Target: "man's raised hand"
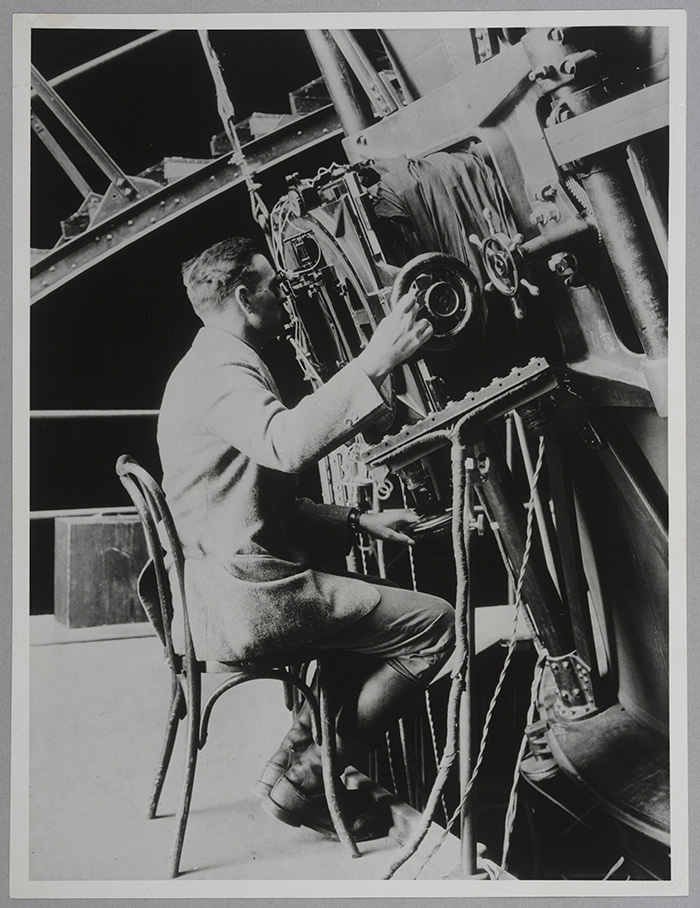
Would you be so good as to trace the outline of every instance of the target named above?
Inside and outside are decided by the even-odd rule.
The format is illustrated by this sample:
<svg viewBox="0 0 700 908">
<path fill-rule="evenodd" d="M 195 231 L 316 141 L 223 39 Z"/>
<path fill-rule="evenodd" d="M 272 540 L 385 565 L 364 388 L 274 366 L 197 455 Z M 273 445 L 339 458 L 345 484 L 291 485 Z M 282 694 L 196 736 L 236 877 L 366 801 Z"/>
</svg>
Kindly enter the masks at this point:
<svg viewBox="0 0 700 908">
<path fill-rule="evenodd" d="M 395 307 L 379 324 L 368 345 L 357 358 L 357 362 L 377 387 L 381 385 L 392 370 L 412 356 L 433 334 L 433 328 L 427 319 L 418 317 L 419 308 L 416 289 L 412 287 L 398 301 Z"/>
</svg>

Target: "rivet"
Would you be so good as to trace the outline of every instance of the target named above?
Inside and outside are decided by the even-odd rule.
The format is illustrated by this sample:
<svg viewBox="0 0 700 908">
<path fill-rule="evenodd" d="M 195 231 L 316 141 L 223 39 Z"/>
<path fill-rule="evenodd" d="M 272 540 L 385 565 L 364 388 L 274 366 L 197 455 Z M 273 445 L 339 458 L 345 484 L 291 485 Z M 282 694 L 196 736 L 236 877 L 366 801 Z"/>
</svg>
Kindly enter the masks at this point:
<svg viewBox="0 0 700 908">
<path fill-rule="evenodd" d="M 127 221 L 127 225 L 129 226 L 133 226 L 134 222 L 131 219 Z"/>
</svg>

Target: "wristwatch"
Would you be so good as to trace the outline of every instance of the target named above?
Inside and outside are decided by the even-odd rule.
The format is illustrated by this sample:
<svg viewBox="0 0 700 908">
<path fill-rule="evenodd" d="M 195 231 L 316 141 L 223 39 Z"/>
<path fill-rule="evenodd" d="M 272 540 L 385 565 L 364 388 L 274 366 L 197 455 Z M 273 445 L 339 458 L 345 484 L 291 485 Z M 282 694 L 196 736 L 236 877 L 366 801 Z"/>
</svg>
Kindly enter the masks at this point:
<svg viewBox="0 0 700 908">
<path fill-rule="evenodd" d="M 360 524 L 361 515 L 369 509 L 364 506 L 355 506 L 350 509 L 347 520 L 348 534 L 350 541 L 355 537 L 359 535 L 361 531 Z"/>
</svg>

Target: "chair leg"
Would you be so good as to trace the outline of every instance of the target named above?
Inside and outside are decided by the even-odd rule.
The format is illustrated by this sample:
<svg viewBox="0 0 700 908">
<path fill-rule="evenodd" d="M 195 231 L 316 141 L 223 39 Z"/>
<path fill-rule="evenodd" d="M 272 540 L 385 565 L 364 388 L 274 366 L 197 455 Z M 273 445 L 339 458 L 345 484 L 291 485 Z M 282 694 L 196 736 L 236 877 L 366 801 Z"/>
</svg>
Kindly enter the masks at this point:
<svg viewBox="0 0 700 908">
<path fill-rule="evenodd" d="M 336 761 L 335 722 L 329 707 L 329 699 L 324 677 L 325 672 L 319 663 L 319 698 L 322 732 L 322 771 L 327 803 L 336 833 L 340 841 L 355 859 L 361 855 L 346 823 L 338 797 L 338 782 L 335 770 Z"/>
<path fill-rule="evenodd" d="M 180 863 L 191 800 L 200 741 L 201 687 L 199 673 L 195 670 L 187 675 L 187 740 L 181 799 L 176 822 L 176 836 L 170 859 L 169 871 L 171 879 L 177 877 L 180 871 Z"/>
<path fill-rule="evenodd" d="M 186 715 L 184 695 L 178 677 L 173 672 L 172 681 L 170 709 L 167 721 L 165 738 L 153 786 L 147 818 L 153 819 L 156 815 L 160 797 L 169 765 L 180 720 Z"/>
</svg>

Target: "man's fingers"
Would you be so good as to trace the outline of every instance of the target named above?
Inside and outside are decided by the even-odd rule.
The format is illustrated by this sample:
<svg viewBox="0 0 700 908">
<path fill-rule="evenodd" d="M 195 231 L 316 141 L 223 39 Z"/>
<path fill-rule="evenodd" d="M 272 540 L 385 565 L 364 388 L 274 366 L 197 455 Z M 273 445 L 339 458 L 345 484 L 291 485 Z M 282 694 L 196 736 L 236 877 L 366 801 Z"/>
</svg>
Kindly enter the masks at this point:
<svg viewBox="0 0 700 908">
<path fill-rule="evenodd" d="M 415 284 L 412 284 L 408 291 L 399 298 L 396 308 L 397 309 L 403 312 L 407 312 L 416 304 L 418 297 L 418 292 Z"/>
<path fill-rule="evenodd" d="M 405 534 L 396 532 L 392 532 L 390 537 L 392 541 L 396 541 L 405 545 L 412 546 L 415 544 L 415 539 Z"/>
</svg>

